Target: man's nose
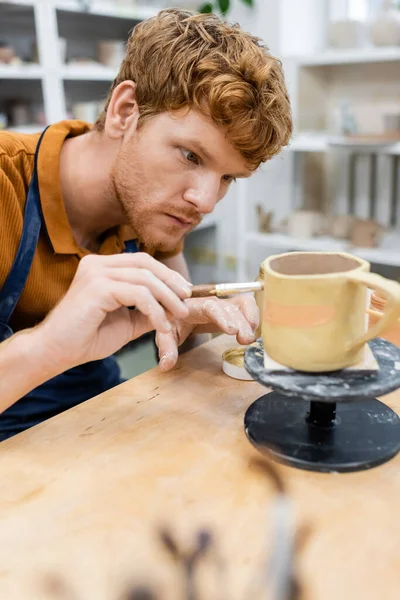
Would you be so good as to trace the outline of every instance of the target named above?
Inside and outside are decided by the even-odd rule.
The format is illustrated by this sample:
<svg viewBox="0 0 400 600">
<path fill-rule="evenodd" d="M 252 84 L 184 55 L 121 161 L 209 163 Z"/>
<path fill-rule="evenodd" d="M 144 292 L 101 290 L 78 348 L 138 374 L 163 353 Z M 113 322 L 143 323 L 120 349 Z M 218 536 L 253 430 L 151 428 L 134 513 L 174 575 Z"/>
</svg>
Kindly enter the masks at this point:
<svg viewBox="0 0 400 600">
<path fill-rule="evenodd" d="M 184 195 L 185 200 L 195 205 L 200 214 L 208 214 L 212 212 L 219 198 L 220 188 L 220 179 L 217 177 L 199 177 L 186 191 Z"/>
</svg>

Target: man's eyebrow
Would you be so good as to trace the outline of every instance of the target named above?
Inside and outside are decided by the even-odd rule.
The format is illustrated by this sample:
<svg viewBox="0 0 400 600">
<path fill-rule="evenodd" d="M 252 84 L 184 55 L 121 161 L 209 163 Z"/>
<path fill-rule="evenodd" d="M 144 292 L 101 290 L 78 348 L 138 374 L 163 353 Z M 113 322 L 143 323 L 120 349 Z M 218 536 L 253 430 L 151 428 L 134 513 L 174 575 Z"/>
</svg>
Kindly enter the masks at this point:
<svg viewBox="0 0 400 600">
<path fill-rule="evenodd" d="M 213 156 L 204 146 L 199 140 L 188 140 L 187 143 L 188 145 L 205 158 L 211 162 L 217 162 Z M 249 172 L 245 172 L 243 173 L 236 173 L 238 174 L 231 173 L 228 174 L 238 178 L 246 178 L 250 177 L 251 173 Z"/>
</svg>

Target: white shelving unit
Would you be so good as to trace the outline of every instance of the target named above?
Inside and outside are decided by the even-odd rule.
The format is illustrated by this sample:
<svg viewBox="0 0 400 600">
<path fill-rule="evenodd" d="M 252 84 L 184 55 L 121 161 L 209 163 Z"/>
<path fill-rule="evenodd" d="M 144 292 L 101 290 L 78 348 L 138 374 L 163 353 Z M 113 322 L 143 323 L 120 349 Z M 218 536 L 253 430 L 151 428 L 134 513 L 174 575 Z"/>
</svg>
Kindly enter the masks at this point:
<svg viewBox="0 0 400 600">
<path fill-rule="evenodd" d="M 17 80 L 25 98 L 30 99 L 30 82 L 40 82 L 44 112 L 46 123 L 56 122 L 67 117 L 67 82 L 88 82 L 88 85 L 98 82 L 92 93 L 93 99 L 102 100 L 108 87 L 116 75 L 117 70 L 96 63 L 80 64 L 61 64 L 59 48 L 59 32 L 64 16 L 68 15 L 69 21 L 76 19 L 77 26 L 85 19 L 93 17 L 103 18 L 103 31 L 109 34 L 109 39 L 116 39 L 117 35 L 113 33 L 114 29 L 119 32 L 126 30 L 124 38 L 136 23 L 157 13 L 159 9 L 156 5 L 145 2 L 130 6 L 119 1 L 107 0 L 93 0 L 88 11 L 82 11 L 82 3 L 77 0 L 0 0 L 0 35 L 5 33 L 1 29 L 2 13 L 14 23 L 20 22 L 22 17 L 27 21 L 33 13 L 32 22 L 27 25 L 30 30 L 34 29 L 40 63 L 36 64 L 25 63 L 18 66 L 0 65 L 0 85 L 3 83 L 0 95 L 4 95 L 5 83 L 9 80 Z M 29 131 L 40 126 L 30 125 L 21 127 L 20 131 Z M 90 94 L 90 89 L 85 91 L 85 102 Z M 10 87 L 10 97 L 14 92 L 14 88 Z M 89 30 L 87 34 L 94 34 Z M 99 88 L 102 82 L 103 87 Z"/>
<path fill-rule="evenodd" d="M 400 232 L 400 168 L 394 166 L 400 154 L 400 142 L 361 144 L 354 139 L 330 133 L 324 123 L 342 97 L 349 93 L 354 108 L 360 99 L 364 100 L 364 118 L 374 101 L 384 105 L 388 93 L 387 111 L 400 112 L 399 97 L 400 47 L 368 47 L 352 50 L 325 50 L 322 32 L 326 30 L 327 0 L 281 0 L 273 27 L 279 32 L 277 42 L 272 31 L 267 31 L 263 37 L 274 53 L 281 56 L 293 108 L 295 131 L 291 143 L 281 154 L 266 165 L 257 181 L 242 182 L 237 194 L 238 209 L 236 215 L 237 247 L 237 264 L 236 279 L 244 281 L 255 276 L 255 266 L 260 259 L 274 253 L 296 250 L 348 251 L 377 265 L 388 267 L 400 267 L 400 233 L 398 246 L 392 248 L 393 238 L 389 231 L 394 227 Z M 319 171 L 306 171 L 305 166 L 324 168 L 332 178 L 323 184 L 322 210 L 329 206 L 335 214 L 353 214 L 361 218 L 369 218 L 373 196 L 377 197 L 374 216 L 389 232 L 388 238 L 384 237 L 383 247 L 374 248 L 355 248 L 345 241 L 327 237 L 299 239 L 279 233 L 264 234 L 258 232 L 255 205 L 260 204 L 277 215 L 276 225 L 298 208 L 317 209 L 315 205 L 306 205 L 312 188 L 317 186 Z M 331 196 L 335 204 L 331 205 Z"/>
<path fill-rule="evenodd" d="M 368 47 L 364 49 L 324 51 L 314 55 L 306 55 L 295 58 L 299 67 L 319 66 L 342 65 L 349 64 L 376 63 L 398 61 L 400 60 L 400 47 Z"/>
<path fill-rule="evenodd" d="M 193 235 L 204 236 L 205 244 L 216 248 L 218 259 L 215 272 L 217 280 L 244 280 L 255 275 L 249 264 L 254 247 L 267 254 L 269 250 L 312 249 L 341 249 L 345 246 L 339 241 L 328 238 L 297 240 L 278 234 L 266 235 L 257 233 L 255 218 L 255 202 L 272 207 L 278 218 L 282 218 L 301 205 L 303 196 L 302 168 L 309 154 L 326 158 L 332 155 L 349 156 L 356 151 L 364 165 L 357 172 L 358 181 L 368 181 L 368 164 L 371 152 L 376 155 L 384 177 L 390 178 L 389 162 L 400 154 L 400 143 L 361 148 L 337 136 L 333 136 L 323 127 L 299 127 L 300 79 L 305 74 L 311 91 L 316 89 L 321 105 L 325 102 L 324 93 L 313 87 L 318 77 L 326 77 L 328 83 L 335 73 L 343 73 L 346 86 L 352 86 L 352 73 L 379 79 L 381 70 L 388 69 L 394 86 L 398 80 L 400 64 L 400 48 L 365 48 L 361 50 L 325 51 L 308 33 L 324 26 L 319 22 L 324 12 L 321 7 L 326 0 L 260 0 L 252 11 L 236 3 L 230 19 L 240 22 L 245 29 L 263 38 L 274 54 L 282 57 L 293 107 L 297 131 L 289 147 L 264 168 L 260 174 L 248 181 L 239 181 L 213 215 L 206 217 Z M 0 0 L 0 34 L 3 14 L 19 27 L 26 21 L 25 29 L 36 37 L 39 64 L 23 64 L 19 66 L 0 66 L 0 99 L 7 90 L 20 92 L 27 98 L 41 94 L 46 123 L 51 123 L 66 118 L 68 102 L 77 101 L 102 100 L 117 71 L 98 64 L 62 64 L 57 41 L 68 33 L 93 39 L 98 24 L 103 39 L 120 39 L 123 31 L 128 32 L 136 23 L 157 13 L 161 6 L 141 0 L 132 6 L 110 0 L 93 0 L 87 13 L 81 10 L 82 3 L 76 0 Z M 400 243 L 399 250 L 377 249 L 351 249 L 355 253 L 379 264 L 400 266 Z M 386 189 L 381 200 L 385 213 L 389 215 L 390 193 Z M 236 271 L 225 268 L 223 259 L 236 256 Z M 41 125 L 27 125 L 19 129 L 24 132 L 40 131 Z M 301 36 L 297 29 L 299 22 L 306 27 Z M 345 182 L 338 179 L 337 185 L 345 189 Z M 286 47 L 288 40 L 296 49 Z M 400 225 L 400 207 L 397 212 Z M 287 27 L 296 27 L 288 32 Z"/>
<path fill-rule="evenodd" d="M 214 214 L 207 215 L 203 218 L 202 222 L 196 227 L 196 231 L 198 231 L 212 227 L 213 227 L 217 226 L 218 222 L 218 218 Z"/>
<path fill-rule="evenodd" d="M 20 6 L 32 7 L 34 4 L 35 3 L 34 0 L 3 0 L 2 3 L 4 4 Z"/>
<path fill-rule="evenodd" d="M 393 253 L 392 251 L 381 248 L 358 248 L 353 246 L 349 243 L 326 236 L 322 236 L 310 239 L 297 238 L 283 234 L 265 234 L 253 232 L 249 234 L 248 241 L 267 248 L 272 248 L 281 249 L 283 252 L 291 250 L 308 251 L 321 251 L 319 250 L 338 252 L 348 252 L 354 255 L 374 263 L 393 266 L 400 267 L 400 252 Z"/>
<path fill-rule="evenodd" d="M 34 124 L 28 125 L 30 124 L 18 127 L 9 127 L 8 126 L 7 131 L 20 133 L 27 134 L 32 134 L 39 133 L 42 129 L 42 127 L 38 124 Z"/>
<path fill-rule="evenodd" d="M 91 0 L 88 11 L 82 11 L 82 3 L 77 0 L 0 0 L 0 39 L 2 16 L 7 15 L 12 26 L 20 22 L 22 14 L 26 22 L 26 28 L 35 32 L 38 53 L 40 58 L 40 64 L 23 64 L 19 66 L 0 66 L 0 94 L 8 89 L 12 96 L 15 80 L 19 81 L 25 96 L 29 100 L 34 85 L 41 89 L 46 123 L 53 123 L 68 117 L 67 107 L 71 99 L 75 96 L 77 102 L 95 101 L 100 103 L 105 97 L 108 89 L 117 74 L 117 69 L 109 68 L 94 61 L 82 62 L 70 60 L 65 64 L 60 60 L 59 45 L 59 38 L 67 39 L 67 47 L 71 40 L 71 48 L 82 48 L 82 53 L 90 49 L 88 42 L 94 47 L 97 41 L 108 39 L 126 39 L 129 32 L 136 23 L 153 16 L 168 3 L 164 0 L 160 0 L 161 7 L 157 3 L 144 0 L 137 0 L 136 4 L 129 5 L 118 0 Z M 188 249 L 192 242 L 196 247 L 199 239 L 210 249 L 216 253 L 222 253 L 223 242 L 220 235 L 220 212 L 217 208 L 211 215 L 206 216 L 188 241 Z M 200 265 L 195 266 L 197 276 L 204 281 L 214 279 L 217 271 L 213 265 Z M 36 133 L 43 129 L 41 125 L 33 124 L 19 127 L 9 127 L 8 130 L 24 133 Z M 178 4 L 171 1 L 171 6 Z"/>
<path fill-rule="evenodd" d="M 131 19 L 140 21 L 153 16 L 158 10 L 154 4 L 148 6 L 144 3 L 131 6 L 121 3 L 117 3 L 112 0 L 93 0 L 89 8 L 89 13 L 101 16 L 106 16 L 116 18 Z M 57 10 L 62 10 L 76 12 L 82 12 L 81 5 L 78 0 L 55 0 L 54 4 Z"/>
<path fill-rule="evenodd" d="M 341 136 L 333 136 L 326 133 L 310 132 L 308 133 L 302 133 L 295 135 L 288 149 L 288 150 L 300 152 L 327 152 L 339 147 L 351 151 L 356 151 L 359 153 L 370 153 L 386 155 L 400 155 L 400 142 L 370 143 L 371 144 L 362 143 L 362 144 L 348 138 Z"/>
<path fill-rule="evenodd" d="M 20 66 L 4 65 L 0 65 L 0 79 L 35 80 L 41 80 L 44 75 L 44 71 L 39 64 L 25 64 Z"/>
<path fill-rule="evenodd" d="M 101 81 L 112 82 L 117 73 L 114 69 L 106 67 L 102 65 L 92 64 L 86 65 L 67 65 L 62 68 L 61 75 L 63 80 L 84 81 Z"/>
</svg>

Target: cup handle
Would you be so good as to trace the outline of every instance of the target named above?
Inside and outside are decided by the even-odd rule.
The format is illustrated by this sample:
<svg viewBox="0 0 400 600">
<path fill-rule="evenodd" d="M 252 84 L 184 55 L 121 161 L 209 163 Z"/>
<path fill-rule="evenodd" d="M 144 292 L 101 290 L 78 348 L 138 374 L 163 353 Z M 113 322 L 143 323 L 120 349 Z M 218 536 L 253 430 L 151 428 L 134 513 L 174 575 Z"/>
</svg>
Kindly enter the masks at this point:
<svg viewBox="0 0 400 600">
<path fill-rule="evenodd" d="M 366 310 L 367 314 L 371 316 L 377 317 L 377 318 L 381 319 L 383 314 L 381 311 L 377 311 L 369 308 L 369 309 Z"/>
<path fill-rule="evenodd" d="M 353 350 L 358 347 L 377 337 L 393 323 L 396 322 L 400 315 L 400 284 L 374 273 L 358 271 L 360 272 L 353 272 L 345 273 L 344 277 L 350 282 L 358 284 L 363 284 L 371 288 L 384 294 L 387 299 L 387 303 L 382 318 L 374 325 L 362 336 L 348 345 L 348 351 Z"/>
</svg>

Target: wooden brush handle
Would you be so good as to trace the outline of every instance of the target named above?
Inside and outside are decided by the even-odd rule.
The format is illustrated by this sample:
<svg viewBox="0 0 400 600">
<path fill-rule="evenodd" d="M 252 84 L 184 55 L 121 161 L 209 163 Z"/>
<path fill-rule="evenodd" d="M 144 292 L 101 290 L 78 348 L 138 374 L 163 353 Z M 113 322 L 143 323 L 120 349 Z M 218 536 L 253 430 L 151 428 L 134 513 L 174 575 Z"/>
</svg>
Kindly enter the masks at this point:
<svg viewBox="0 0 400 600">
<path fill-rule="evenodd" d="M 214 284 L 206 284 L 202 285 L 196 285 L 192 287 L 192 298 L 199 298 L 210 297 L 214 295 L 216 295 L 216 285 Z"/>
<path fill-rule="evenodd" d="M 263 290 L 263 282 L 257 281 L 255 282 L 235 283 L 213 284 L 206 284 L 193 286 L 192 291 L 192 297 L 196 298 L 216 296 L 220 298 L 223 298 L 242 293 L 257 292 Z"/>
</svg>

